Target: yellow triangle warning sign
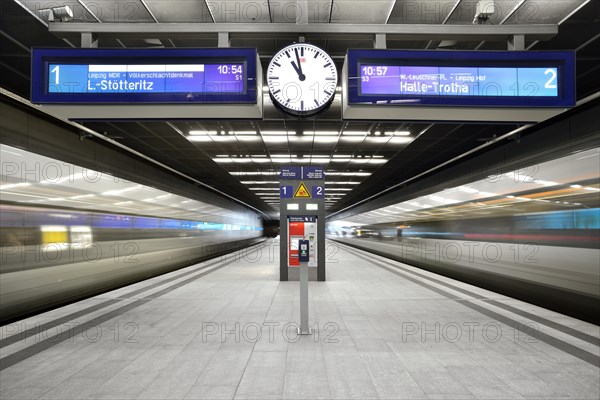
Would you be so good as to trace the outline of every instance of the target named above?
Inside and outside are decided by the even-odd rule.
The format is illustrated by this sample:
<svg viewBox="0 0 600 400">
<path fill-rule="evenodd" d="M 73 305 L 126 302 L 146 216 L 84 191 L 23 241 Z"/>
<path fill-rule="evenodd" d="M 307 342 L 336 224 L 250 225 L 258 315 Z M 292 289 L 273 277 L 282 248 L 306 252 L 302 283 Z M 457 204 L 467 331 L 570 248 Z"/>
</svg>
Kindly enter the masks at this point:
<svg viewBox="0 0 600 400">
<path fill-rule="evenodd" d="M 294 194 L 293 197 L 296 198 L 311 198 L 311 196 L 306 186 L 303 182 L 301 182 Z"/>
</svg>

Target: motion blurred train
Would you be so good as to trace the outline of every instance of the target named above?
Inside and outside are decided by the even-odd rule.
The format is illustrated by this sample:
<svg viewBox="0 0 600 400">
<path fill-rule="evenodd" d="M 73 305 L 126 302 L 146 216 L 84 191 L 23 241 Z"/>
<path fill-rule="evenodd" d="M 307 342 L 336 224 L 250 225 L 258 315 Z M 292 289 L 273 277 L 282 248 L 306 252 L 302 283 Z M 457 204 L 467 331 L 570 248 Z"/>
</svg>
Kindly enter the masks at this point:
<svg viewBox="0 0 600 400">
<path fill-rule="evenodd" d="M 71 301 L 89 296 L 216 256 L 222 255 L 258 242 L 262 235 L 261 227 L 185 220 L 40 207 L 27 207 L 16 205 L 0 204 L 1 221 L 0 248 L 1 265 L 0 272 L 1 301 L 0 308 L 3 322 L 12 320 Z"/>
<path fill-rule="evenodd" d="M 262 220 L 256 212 L 214 197 L 211 201 L 192 199 L 151 187 L 5 145 L 0 145 L 3 167 L 0 188 L 0 325 L 64 304 L 231 252 L 251 245 L 263 240 Z"/>
<path fill-rule="evenodd" d="M 600 322 L 600 208 L 592 208 L 497 217 L 431 221 L 417 221 L 413 223 L 351 226 L 329 229 L 328 238 L 415 266 L 451 277 L 596 323 Z"/>
</svg>

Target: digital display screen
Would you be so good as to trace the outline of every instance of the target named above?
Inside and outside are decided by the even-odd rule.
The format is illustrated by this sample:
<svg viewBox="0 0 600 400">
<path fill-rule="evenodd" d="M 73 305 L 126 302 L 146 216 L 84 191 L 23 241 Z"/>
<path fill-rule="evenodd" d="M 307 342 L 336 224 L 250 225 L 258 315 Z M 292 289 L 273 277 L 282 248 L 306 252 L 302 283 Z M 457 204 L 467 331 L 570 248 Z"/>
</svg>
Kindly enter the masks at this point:
<svg viewBox="0 0 600 400">
<path fill-rule="evenodd" d="M 367 64 L 360 67 L 360 93 L 371 95 L 409 95 L 444 96 L 533 96 L 558 97 L 558 69 L 554 67 L 525 67 L 521 68 L 503 67 L 450 67 L 414 66 L 371 65 Z"/>
<path fill-rule="evenodd" d="M 429 51 L 371 49 L 367 50 L 347 50 L 347 76 L 348 104 L 361 104 L 415 106 L 421 105 L 479 107 L 569 107 L 575 105 L 575 60 L 573 52 L 481 51 Z"/>
<path fill-rule="evenodd" d="M 180 49 L 176 48 L 150 49 L 42 49 L 34 48 L 32 52 L 32 85 L 31 102 L 40 104 L 49 103 L 77 104 L 94 103 L 104 104 L 119 103 L 125 104 L 146 103 L 205 103 L 210 104 L 233 103 L 257 103 L 257 71 L 258 57 L 255 49 L 241 48 Z"/>
<path fill-rule="evenodd" d="M 243 64 L 178 64 L 144 65 L 132 64 L 128 65 L 86 64 L 55 64 L 49 63 L 47 72 L 49 77 L 47 89 L 49 93 L 227 93 L 243 93 L 245 89 L 244 70 Z"/>
</svg>

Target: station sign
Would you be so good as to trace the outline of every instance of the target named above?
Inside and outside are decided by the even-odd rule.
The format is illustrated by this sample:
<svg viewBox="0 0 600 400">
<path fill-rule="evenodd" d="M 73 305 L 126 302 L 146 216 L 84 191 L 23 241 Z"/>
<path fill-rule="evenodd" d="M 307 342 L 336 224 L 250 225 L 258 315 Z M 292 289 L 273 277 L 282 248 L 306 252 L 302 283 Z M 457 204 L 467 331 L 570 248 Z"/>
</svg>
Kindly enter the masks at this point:
<svg viewBox="0 0 600 400">
<path fill-rule="evenodd" d="M 322 167 L 307 167 L 292 166 L 281 168 L 279 176 L 281 180 L 300 180 L 304 179 L 315 180 L 323 180 L 325 175 Z"/>
<path fill-rule="evenodd" d="M 32 79 L 31 98 L 33 103 L 162 103 L 204 104 L 209 103 L 257 103 L 257 58 L 256 49 L 240 48 L 195 49 L 36 49 L 32 50 Z"/>
<path fill-rule="evenodd" d="M 398 105 L 403 106 L 435 105 L 478 107 L 482 106 L 505 107 L 567 107 L 575 105 L 574 52 L 468 51 L 410 51 L 375 49 L 371 50 L 348 50 L 347 62 L 348 104 Z"/>
</svg>

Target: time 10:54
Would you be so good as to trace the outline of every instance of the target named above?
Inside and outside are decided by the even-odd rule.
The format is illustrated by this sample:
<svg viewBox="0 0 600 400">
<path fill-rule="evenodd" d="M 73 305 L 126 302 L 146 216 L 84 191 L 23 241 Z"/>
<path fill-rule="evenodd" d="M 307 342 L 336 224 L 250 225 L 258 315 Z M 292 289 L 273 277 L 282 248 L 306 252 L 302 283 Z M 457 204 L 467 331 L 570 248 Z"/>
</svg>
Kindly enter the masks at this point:
<svg viewBox="0 0 600 400">
<path fill-rule="evenodd" d="M 241 74 L 243 73 L 243 69 L 242 65 L 237 65 L 233 64 L 235 65 L 219 65 L 217 68 L 219 74 Z"/>
</svg>

